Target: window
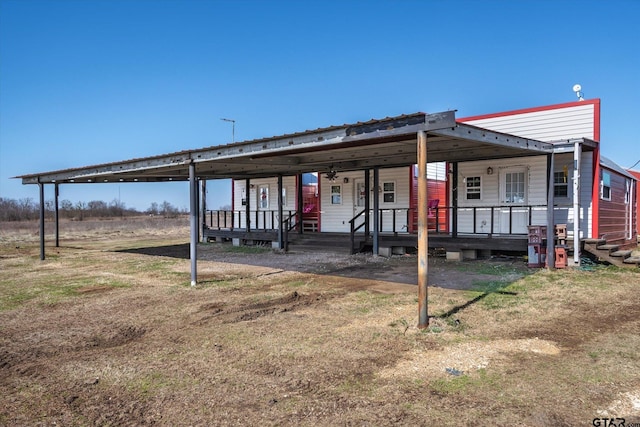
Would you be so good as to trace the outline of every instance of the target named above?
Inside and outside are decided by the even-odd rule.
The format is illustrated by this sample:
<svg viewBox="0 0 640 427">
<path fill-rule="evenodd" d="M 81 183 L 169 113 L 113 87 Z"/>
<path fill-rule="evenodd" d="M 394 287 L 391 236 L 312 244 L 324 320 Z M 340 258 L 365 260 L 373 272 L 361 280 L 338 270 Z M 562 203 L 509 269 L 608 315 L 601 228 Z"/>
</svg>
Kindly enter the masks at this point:
<svg viewBox="0 0 640 427">
<path fill-rule="evenodd" d="M 515 172 L 511 173 L 505 173 L 505 199 L 506 203 L 525 203 L 525 172 Z"/>
<path fill-rule="evenodd" d="M 287 192 L 286 187 L 283 187 L 282 190 L 282 206 L 287 206 Z"/>
<path fill-rule="evenodd" d="M 366 202 L 366 197 L 367 195 L 365 191 L 365 183 L 362 181 L 356 181 L 356 190 L 357 194 L 356 199 L 356 206 L 359 207 L 364 207 Z"/>
<path fill-rule="evenodd" d="M 382 191 L 383 189 L 383 202 L 386 203 L 394 203 L 395 201 L 395 182 L 385 182 L 384 181 Z"/>
<path fill-rule="evenodd" d="M 567 175 L 562 171 L 560 172 L 554 172 L 554 197 L 568 197 L 568 190 Z"/>
<path fill-rule="evenodd" d="M 611 199 L 611 176 L 609 172 L 604 171 L 602 172 L 601 187 L 601 198 L 604 200 L 610 201 Z"/>
<path fill-rule="evenodd" d="M 340 185 L 331 185 L 331 204 L 336 205 L 342 204 L 342 200 L 341 191 L 342 186 Z"/>
<path fill-rule="evenodd" d="M 258 196 L 258 207 L 261 209 L 268 209 L 269 207 L 269 188 L 266 184 L 265 186 L 261 186 L 259 187 Z"/>
<path fill-rule="evenodd" d="M 466 200 L 481 200 L 481 177 L 477 176 L 478 177 L 466 177 Z"/>
</svg>

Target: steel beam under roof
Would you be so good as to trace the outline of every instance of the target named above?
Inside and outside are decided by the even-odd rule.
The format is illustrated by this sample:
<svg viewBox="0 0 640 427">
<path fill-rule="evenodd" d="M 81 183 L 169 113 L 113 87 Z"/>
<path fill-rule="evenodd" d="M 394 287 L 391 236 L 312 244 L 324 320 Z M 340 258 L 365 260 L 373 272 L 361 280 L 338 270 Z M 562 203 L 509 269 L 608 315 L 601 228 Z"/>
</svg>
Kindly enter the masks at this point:
<svg viewBox="0 0 640 427">
<path fill-rule="evenodd" d="M 149 157 L 83 167 L 18 176 L 23 184 L 56 183 L 149 182 L 184 181 L 189 180 L 189 163 L 195 163 L 197 177 L 203 179 L 233 178 L 238 179 L 295 175 L 306 172 L 322 172 L 329 169 L 339 171 L 407 166 L 417 163 L 417 132 L 427 131 L 429 162 L 448 161 L 460 161 L 547 154 L 553 152 L 553 144 L 501 133 L 457 122 L 453 111 L 432 114 L 418 113 L 348 125 L 336 126 L 274 137 L 172 153 Z"/>
</svg>

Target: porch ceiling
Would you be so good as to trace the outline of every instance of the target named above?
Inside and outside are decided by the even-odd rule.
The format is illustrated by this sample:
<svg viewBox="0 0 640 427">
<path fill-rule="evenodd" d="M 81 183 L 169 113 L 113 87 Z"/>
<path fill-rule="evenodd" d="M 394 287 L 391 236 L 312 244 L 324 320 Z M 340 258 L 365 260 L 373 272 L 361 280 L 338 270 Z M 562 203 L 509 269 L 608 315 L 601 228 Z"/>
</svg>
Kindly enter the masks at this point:
<svg viewBox="0 0 640 427">
<path fill-rule="evenodd" d="M 547 154 L 552 152 L 553 144 L 496 132 L 456 122 L 454 111 L 433 114 L 418 113 L 350 125 L 344 125 L 237 143 L 84 167 L 18 176 L 24 184 L 49 183 L 151 182 L 186 181 L 189 177 L 189 164 L 195 162 L 197 177 L 205 179 L 219 179 L 223 178 L 246 179 L 282 175 L 287 176 L 308 172 L 342 171 L 405 166 L 415 164 L 417 160 L 417 132 L 427 131 L 428 162 L 463 161 Z"/>
</svg>

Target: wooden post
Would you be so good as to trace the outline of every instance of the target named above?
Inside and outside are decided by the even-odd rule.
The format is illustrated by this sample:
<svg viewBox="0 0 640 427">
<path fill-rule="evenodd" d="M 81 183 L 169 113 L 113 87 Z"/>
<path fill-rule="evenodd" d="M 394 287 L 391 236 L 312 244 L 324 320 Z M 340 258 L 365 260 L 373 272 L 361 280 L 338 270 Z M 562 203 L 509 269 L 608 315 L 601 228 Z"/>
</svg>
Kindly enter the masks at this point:
<svg viewBox="0 0 640 427">
<path fill-rule="evenodd" d="M 428 295 L 427 291 L 428 281 L 428 214 L 427 155 L 427 139 L 426 132 L 422 131 L 417 133 L 418 169 L 418 301 L 419 319 L 418 328 L 422 329 L 427 328 L 429 324 L 428 313 Z"/>
</svg>

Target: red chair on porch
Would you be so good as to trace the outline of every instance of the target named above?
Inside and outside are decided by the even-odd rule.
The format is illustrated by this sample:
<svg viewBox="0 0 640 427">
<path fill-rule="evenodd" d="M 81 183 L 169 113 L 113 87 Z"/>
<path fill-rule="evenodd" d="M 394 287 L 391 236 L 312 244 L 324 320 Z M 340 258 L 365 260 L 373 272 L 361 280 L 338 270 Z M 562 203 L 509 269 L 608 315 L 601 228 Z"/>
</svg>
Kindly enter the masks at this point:
<svg viewBox="0 0 640 427">
<path fill-rule="evenodd" d="M 428 216 L 429 218 L 433 218 L 437 215 L 435 213 L 439 203 L 439 199 L 432 199 L 428 201 Z"/>
</svg>

